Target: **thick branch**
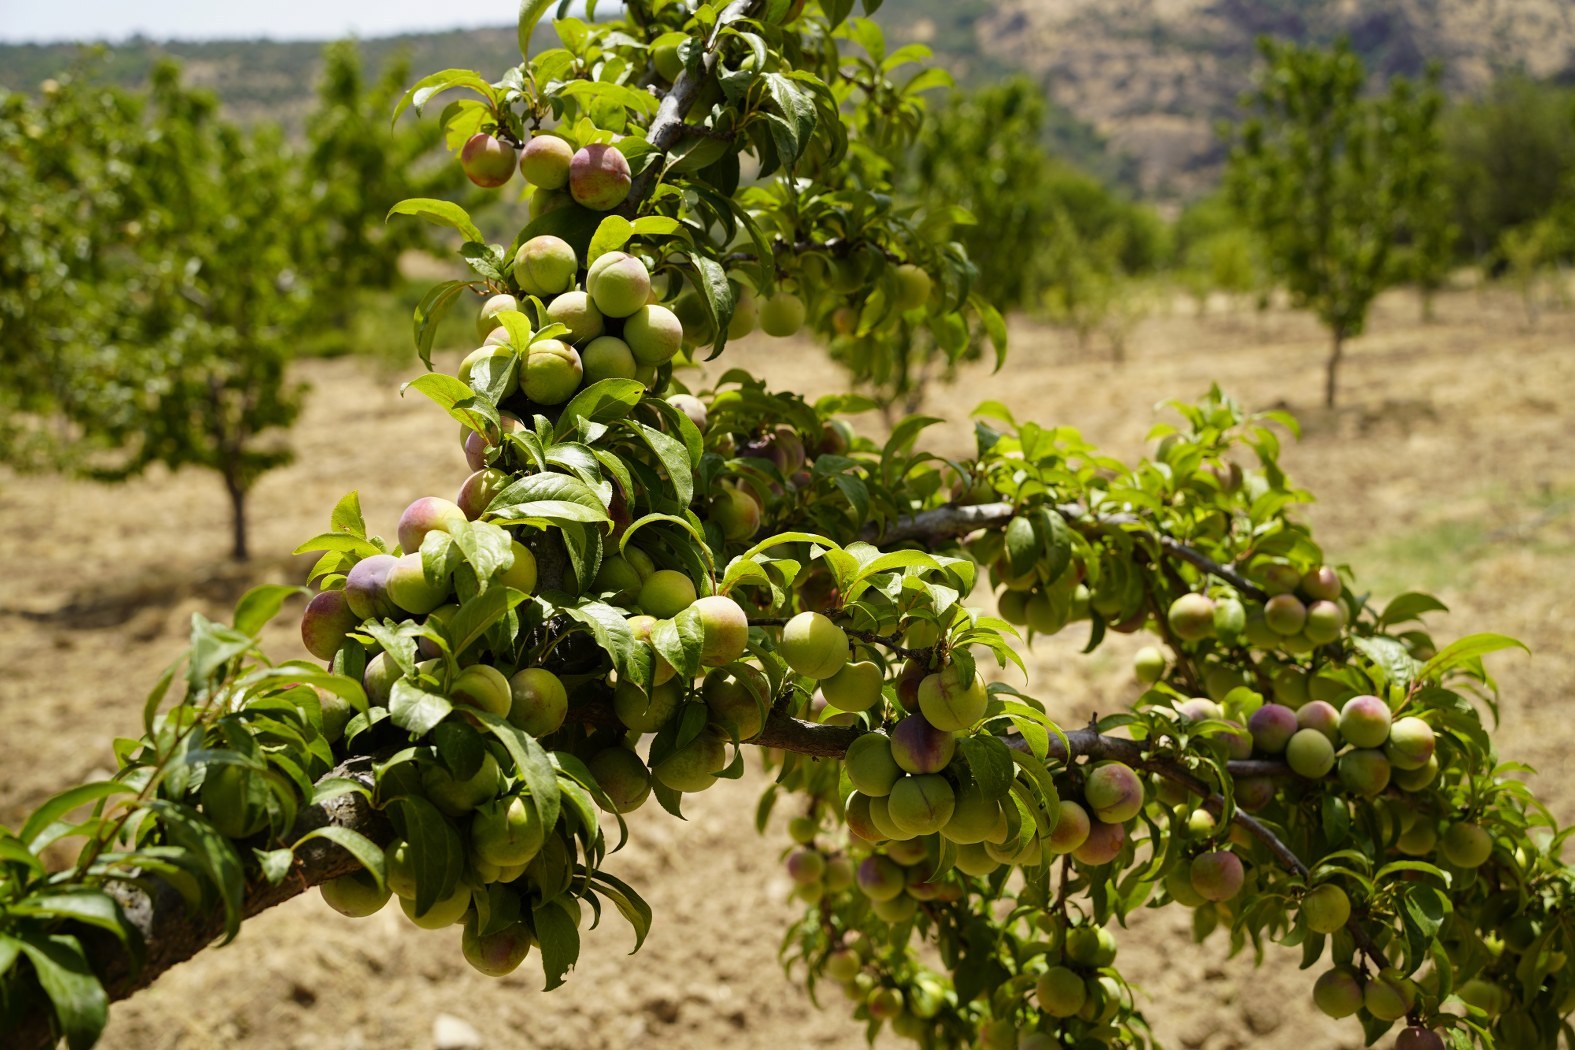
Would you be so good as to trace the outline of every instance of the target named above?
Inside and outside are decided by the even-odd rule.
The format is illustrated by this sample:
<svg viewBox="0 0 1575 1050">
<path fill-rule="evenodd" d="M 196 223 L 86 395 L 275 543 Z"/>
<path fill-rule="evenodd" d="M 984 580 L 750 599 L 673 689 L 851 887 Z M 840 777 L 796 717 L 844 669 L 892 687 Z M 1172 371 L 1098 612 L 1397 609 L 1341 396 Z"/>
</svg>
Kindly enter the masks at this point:
<svg viewBox="0 0 1575 1050">
<path fill-rule="evenodd" d="M 146 945 L 146 964 L 135 973 L 119 941 L 109 933 L 95 928 L 80 935 L 87 957 L 95 963 L 111 1002 L 123 999 L 151 983 L 169 969 L 208 948 L 225 933 L 222 908 L 192 911 L 172 884 L 156 877 L 139 883 L 113 883 L 106 887 Z M 296 852 L 292 871 L 276 886 L 254 874 L 247 882 L 241 906 L 242 919 L 250 918 L 325 881 L 357 870 L 360 864 L 345 850 L 321 837 L 303 844 Z M 347 793 L 301 810 L 289 837 L 291 841 L 329 825 L 352 829 L 381 844 L 392 835 L 385 817 L 357 793 Z M 55 1045 L 47 1004 L 39 1002 L 39 1009 L 8 1035 L 5 1045 L 20 1050 L 47 1050 Z M 355 779 L 370 789 L 372 777 L 369 759 L 355 758 L 335 769 L 329 777 Z"/>
<path fill-rule="evenodd" d="M 662 100 L 647 132 L 647 140 L 662 156 L 670 151 L 685 133 L 685 118 L 694 105 L 703 87 L 713 75 L 718 59 L 717 46 L 722 28 L 735 19 L 752 15 L 763 0 L 734 0 L 721 12 L 696 69 L 685 68 Z M 649 194 L 662 166 L 659 159 L 649 164 L 632 183 L 625 210 L 632 213 Z"/>
</svg>

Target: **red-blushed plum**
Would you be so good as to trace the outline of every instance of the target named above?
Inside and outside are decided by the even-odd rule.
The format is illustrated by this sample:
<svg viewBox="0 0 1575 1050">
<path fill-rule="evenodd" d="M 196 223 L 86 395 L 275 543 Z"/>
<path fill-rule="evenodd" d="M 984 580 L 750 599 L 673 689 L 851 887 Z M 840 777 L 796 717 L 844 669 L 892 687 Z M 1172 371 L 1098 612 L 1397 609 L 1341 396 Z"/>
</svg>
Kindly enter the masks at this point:
<svg viewBox="0 0 1575 1050">
<path fill-rule="evenodd" d="M 876 901 L 891 900 L 903 892 L 906 884 L 906 877 L 902 868 L 888 857 L 880 854 L 873 854 L 864 859 L 859 865 L 856 872 L 856 883 L 859 889 L 866 897 Z"/>
<path fill-rule="evenodd" d="M 572 155 L 569 176 L 569 190 L 575 201 L 585 207 L 599 211 L 608 211 L 618 206 L 627 198 L 631 185 L 631 173 L 627 160 L 615 146 L 608 144 L 591 144 L 581 148 Z"/>
<path fill-rule="evenodd" d="M 1235 854 L 1228 851 L 1217 850 L 1199 855 L 1192 860 L 1190 875 L 1194 889 L 1207 900 L 1219 902 L 1232 899 L 1240 892 L 1244 883 L 1245 873 L 1241 860 Z"/>
<path fill-rule="evenodd" d="M 1258 708 L 1249 718 L 1248 726 L 1253 742 L 1258 749 L 1266 754 L 1279 754 L 1283 752 L 1294 734 L 1300 728 L 1295 710 L 1280 704 L 1270 703 Z"/>
<path fill-rule="evenodd" d="M 1362 695 L 1347 700 L 1341 709 L 1338 723 L 1340 733 L 1344 740 L 1358 748 L 1381 748 L 1388 739 L 1391 726 L 1391 715 L 1386 703 L 1376 696 Z"/>
<path fill-rule="evenodd" d="M 936 728 L 921 715 L 910 715 L 897 722 L 890 732 L 891 753 L 898 766 L 908 773 L 919 774 L 940 772 L 951 762 L 956 750 L 956 738 L 953 733 Z"/>
<path fill-rule="evenodd" d="M 1071 852 L 1074 859 L 1086 865 L 1095 866 L 1108 863 L 1117 857 L 1125 845 L 1127 837 L 1124 825 L 1093 821 L 1083 842 Z"/>
<path fill-rule="evenodd" d="M 1334 747 L 1338 748 L 1342 742 L 1339 730 L 1340 715 L 1333 705 L 1323 700 L 1312 700 L 1297 710 L 1297 719 L 1299 727 L 1303 729 L 1313 729 L 1323 734 Z"/>
<path fill-rule="evenodd" d="M 485 188 L 495 188 L 507 183 L 513 174 L 516 165 L 517 151 L 513 145 L 484 133 L 476 133 L 467 140 L 461 150 L 461 163 L 466 176 L 476 185 Z"/>
<path fill-rule="evenodd" d="M 1173 634 L 1185 641 L 1197 641 L 1210 637 L 1214 632 L 1214 603 L 1206 595 L 1191 593 L 1179 597 L 1172 602 L 1167 613 L 1167 622 Z"/>
<path fill-rule="evenodd" d="M 1326 644 L 1338 639 L 1346 624 L 1346 615 L 1342 606 L 1332 601 L 1319 600 L 1307 605 L 1306 620 L 1303 630 L 1310 641 L 1318 645 Z"/>
<path fill-rule="evenodd" d="M 397 530 L 400 547 L 406 554 L 420 551 L 422 541 L 429 532 L 438 531 L 453 534 L 463 530 L 467 525 L 469 520 L 458 505 L 449 500 L 434 496 L 426 496 L 413 501 L 402 513 Z"/>
<path fill-rule="evenodd" d="M 1390 728 L 1389 737 L 1384 746 L 1384 751 L 1395 770 L 1415 771 L 1424 769 L 1434 757 L 1436 738 L 1430 725 L 1418 717 L 1409 716 L 1395 720 Z"/>
<path fill-rule="evenodd" d="M 1300 588 L 1309 599 L 1333 601 L 1339 597 L 1342 591 L 1342 584 L 1335 570 L 1328 566 L 1320 566 L 1310 570 L 1299 579 Z"/>
<path fill-rule="evenodd" d="M 666 401 L 685 415 L 702 434 L 706 431 L 708 422 L 708 414 L 705 404 L 698 397 L 684 393 L 676 393 L 667 397 Z"/>
<path fill-rule="evenodd" d="M 1144 803 L 1144 788 L 1141 780 L 1131 768 L 1120 762 L 1111 762 L 1095 767 L 1086 777 L 1083 796 L 1097 818 L 1107 824 L 1124 823 L 1137 815 Z"/>
<path fill-rule="evenodd" d="M 469 520 L 476 520 L 480 518 L 497 494 L 503 490 L 509 482 L 509 477 L 503 471 L 491 468 L 486 468 L 475 472 L 468 476 L 456 495 L 455 503 Z"/>
<path fill-rule="evenodd" d="M 476 664 L 462 670 L 455 678 L 450 687 L 450 700 L 456 704 L 473 707 L 498 717 L 507 717 L 512 703 L 512 697 L 508 678 L 495 668 L 484 664 Z"/>
<path fill-rule="evenodd" d="M 845 820 L 851 833 L 859 839 L 871 844 L 877 844 L 884 841 L 886 837 L 875 824 L 871 815 L 871 797 L 855 790 L 846 799 L 844 808 Z"/>
<path fill-rule="evenodd" d="M 737 486 L 723 484 L 719 489 L 711 504 L 710 519 L 721 529 L 725 540 L 731 543 L 743 542 L 752 538 L 759 531 L 762 515 L 761 506 L 754 498 Z"/>
<path fill-rule="evenodd" d="M 1264 619 L 1269 628 L 1281 636 L 1290 636 L 1298 634 L 1304 627 L 1308 611 L 1301 601 L 1292 594 L 1280 594 L 1269 598 L 1264 605 Z"/>
<path fill-rule="evenodd" d="M 385 617 L 394 615 L 396 608 L 387 595 L 387 579 L 399 560 L 390 554 L 375 554 L 362 559 L 352 567 L 347 575 L 343 590 L 345 600 L 358 622 L 371 617 Z"/>
<path fill-rule="evenodd" d="M 786 863 L 786 869 L 791 880 L 800 885 L 821 881 L 825 871 L 825 859 L 821 853 L 812 849 L 799 849 L 790 854 Z"/>
<path fill-rule="evenodd" d="M 1092 829 L 1092 820 L 1087 810 L 1075 801 L 1062 799 L 1058 805 L 1059 815 L 1047 841 L 1048 851 L 1060 855 L 1075 853 L 1086 842 Z"/>
<path fill-rule="evenodd" d="M 328 590 L 315 595 L 308 603 L 303 613 L 301 624 L 302 641 L 309 653 L 321 660 L 328 661 L 343 647 L 347 633 L 359 625 L 362 619 L 352 609 L 344 590 Z"/>
</svg>

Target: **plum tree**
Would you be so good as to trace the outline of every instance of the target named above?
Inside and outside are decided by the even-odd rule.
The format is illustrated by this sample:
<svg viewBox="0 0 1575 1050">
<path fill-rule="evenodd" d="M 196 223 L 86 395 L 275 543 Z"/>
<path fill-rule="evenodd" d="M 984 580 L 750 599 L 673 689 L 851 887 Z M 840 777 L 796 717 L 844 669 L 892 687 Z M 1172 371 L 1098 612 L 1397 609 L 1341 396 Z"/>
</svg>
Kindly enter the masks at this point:
<svg viewBox="0 0 1575 1050">
<path fill-rule="evenodd" d="M 616 873 L 615 829 L 633 834 L 758 760 L 769 770 L 760 821 L 788 802 L 793 899 L 805 908 L 781 949 L 794 974 L 841 983 L 856 1018 L 926 1045 L 1146 1045 L 1149 1032 L 1106 927 L 1138 906 L 1187 906 L 1195 936 L 1293 944 L 1322 971 L 1314 1000 L 1379 1039 L 1394 1022 L 1506 1046 L 1553 1040 L 1575 981 L 1565 968 L 1572 875 L 1549 849 L 1559 830 L 1493 751 L 1483 714 L 1493 686 L 1483 658 L 1512 643 L 1492 634 L 1447 644 L 1414 622 L 1432 601 L 1412 594 L 1382 608 L 1337 571 L 1293 512 L 1301 500 L 1278 461 L 1283 415 L 1254 415 L 1217 390 L 1183 405 L 1151 457 L 1125 467 L 1067 428 L 1017 420 L 1003 403 L 977 410 L 973 449 L 938 458 L 921 441 L 928 417 L 899 420 L 878 440 L 837 419 L 868 399 L 776 391 L 744 370 L 691 367 L 726 350 L 741 304 L 757 296 L 767 332 L 794 325 L 886 355 L 920 331 L 965 346 L 998 323 L 967 259 L 924 214 L 890 202 L 884 159 L 910 143 L 923 91 L 893 80 L 877 27 L 822 2 L 785 25 L 781 0 L 736 0 L 720 8 L 635 4 L 602 21 L 565 23 L 564 41 L 500 81 L 448 69 L 412 89 L 410 104 L 459 90 L 474 96 L 443 111 L 449 143 L 481 133 L 528 150 L 543 199 L 524 228 L 492 235 L 453 202 L 416 199 L 395 208 L 456 231 L 470 278 L 439 284 L 416 311 L 418 352 L 444 310 L 469 302 L 486 348 L 459 375 L 431 370 L 410 383 L 464 428 L 465 498 L 416 501 L 387 541 L 347 496 L 300 551 L 317 555 L 301 636 L 321 662 L 268 660 L 256 639 L 297 588 L 264 586 L 243 596 L 231 626 L 197 620 L 192 657 L 152 699 L 144 740 L 118 745 L 114 779 L 65 793 L 0 841 L 0 935 L 22 945 L 0 978 L 0 1010 L 28 1003 L 18 1046 L 103 1025 L 88 999 L 124 995 L 134 982 L 121 936 L 155 946 L 154 969 L 223 937 L 244 914 L 360 870 L 421 926 L 462 924 L 461 953 L 485 974 L 529 963 L 555 988 L 579 956 L 581 917 L 620 913 L 644 936 L 650 909 Z M 1113 633 L 1142 633 L 1151 650 L 1113 713 L 1077 726 L 1012 676 L 1039 635 L 1076 633 L 1072 648 L 1098 649 Z M 37 855 L 60 831 L 87 843 L 78 868 L 53 871 Z M 198 901 L 172 928 L 147 903 L 149 889 Z M 1501 992 L 1475 1013 L 1448 991 L 1476 978 Z M 57 957 L 80 978 L 66 997 L 39 976 Z M 676 80 L 651 67 L 653 50 L 682 40 Z M 527 0 L 522 39 L 549 4 Z M 338 885 L 347 907 L 374 903 Z"/>
</svg>

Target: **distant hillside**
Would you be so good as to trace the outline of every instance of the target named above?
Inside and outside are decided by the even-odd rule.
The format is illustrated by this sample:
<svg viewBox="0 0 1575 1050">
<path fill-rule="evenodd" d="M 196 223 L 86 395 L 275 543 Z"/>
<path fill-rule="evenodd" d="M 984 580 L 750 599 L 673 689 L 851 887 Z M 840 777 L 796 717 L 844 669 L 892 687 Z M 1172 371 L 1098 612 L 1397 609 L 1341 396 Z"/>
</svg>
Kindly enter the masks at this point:
<svg viewBox="0 0 1575 1050">
<path fill-rule="evenodd" d="M 1261 33 L 1320 44 L 1346 33 L 1377 75 L 1419 73 L 1432 58 L 1444 62 L 1447 87 L 1455 94 L 1477 93 L 1503 70 L 1522 70 L 1536 77 L 1575 76 L 1575 3 L 1570 0 L 886 0 L 877 17 L 894 39 L 928 43 L 965 86 L 1025 70 L 1042 84 L 1053 106 L 1047 144 L 1061 157 L 1152 197 L 1191 197 L 1214 183 L 1222 151 L 1214 124 L 1233 115 L 1257 60 L 1253 42 Z M 180 58 L 194 81 L 215 90 L 240 119 L 272 119 L 297 132 L 310 108 L 323 50 L 320 42 L 237 41 L 193 43 L 134 40 L 114 48 L 107 67 L 114 81 L 140 83 L 155 55 Z M 372 70 L 402 51 L 417 74 L 459 65 L 499 73 L 516 59 L 513 29 L 497 28 L 372 39 L 362 45 Z M 80 51 L 72 45 L 0 45 L 0 86 L 27 91 L 71 64 Z"/>
</svg>

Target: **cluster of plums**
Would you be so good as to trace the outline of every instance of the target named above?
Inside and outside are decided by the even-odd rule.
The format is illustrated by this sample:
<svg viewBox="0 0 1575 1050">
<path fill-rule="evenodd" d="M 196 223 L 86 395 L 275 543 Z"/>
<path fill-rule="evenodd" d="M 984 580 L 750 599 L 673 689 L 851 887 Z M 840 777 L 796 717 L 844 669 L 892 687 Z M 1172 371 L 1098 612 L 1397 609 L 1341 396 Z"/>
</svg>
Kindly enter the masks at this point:
<svg viewBox="0 0 1575 1050">
<path fill-rule="evenodd" d="M 1260 587 L 1267 596 L 1261 604 L 1246 608 L 1233 594 L 1216 599 L 1201 593 L 1190 593 L 1177 598 L 1167 610 L 1166 623 L 1176 638 L 1186 642 L 1197 642 L 1216 637 L 1230 644 L 1240 639 L 1260 650 L 1301 654 L 1339 639 L 1347 624 L 1347 613 L 1340 601 L 1342 582 L 1332 567 L 1318 566 L 1304 572 L 1284 563 L 1271 563 L 1260 571 Z"/>
</svg>

